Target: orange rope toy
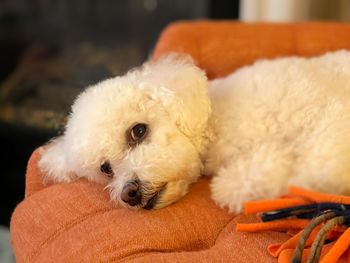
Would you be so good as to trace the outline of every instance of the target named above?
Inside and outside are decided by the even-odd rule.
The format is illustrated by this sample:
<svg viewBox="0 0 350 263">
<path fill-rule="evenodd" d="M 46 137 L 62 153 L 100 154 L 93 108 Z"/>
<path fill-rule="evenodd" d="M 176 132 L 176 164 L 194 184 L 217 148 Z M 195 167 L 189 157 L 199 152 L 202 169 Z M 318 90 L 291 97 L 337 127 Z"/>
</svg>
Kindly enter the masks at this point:
<svg viewBox="0 0 350 263">
<path fill-rule="evenodd" d="M 311 191 L 296 187 L 290 187 L 286 196 L 276 200 L 267 200 L 248 202 L 245 205 L 245 214 L 259 213 L 259 217 L 264 222 L 251 224 L 237 224 L 236 231 L 254 232 L 270 230 L 290 232 L 297 230 L 297 233 L 284 243 L 280 244 L 272 244 L 268 246 L 268 251 L 272 256 L 277 257 L 280 263 L 285 263 L 290 262 L 297 263 L 301 262 L 314 263 L 319 262 L 323 263 L 340 262 L 350 262 L 350 197 L 322 193 Z"/>
</svg>

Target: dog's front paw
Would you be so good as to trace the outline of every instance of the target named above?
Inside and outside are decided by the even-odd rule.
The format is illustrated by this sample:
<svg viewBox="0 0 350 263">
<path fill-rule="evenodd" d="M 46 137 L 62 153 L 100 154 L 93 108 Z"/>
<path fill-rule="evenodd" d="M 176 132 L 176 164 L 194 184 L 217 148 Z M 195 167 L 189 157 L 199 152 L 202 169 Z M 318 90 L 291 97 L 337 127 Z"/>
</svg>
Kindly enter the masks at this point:
<svg viewBox="0 0 350 263">
<path fill-rule="evenodd" d="M 220 207 L 228 209 L 230 213 L 238 214 L 242 212 L 244 207 L 244 203 L 252 199 L 251 194 L 242 187 L 238 187 L 238 185 L 234 183 L 230 182 L 226 182 L 218 177 L 214 177 L 211 184 L 211 193 L 214 200 Z"/>
<path fill-rule="evenodd" d="M 242 213 L 243 211 L 244 206 L 244 202 L 240 201 L 239 198 L 237 200 L 233 199 L 231 200 L 227 200 L 226 197 L 221 196 L 213 193 L 212 196 L 212 197 L 216 203 L 216 204 L 222 208 L 224 208 L 228 209 L 229 213 L 238 214 Z"/>
</svg>

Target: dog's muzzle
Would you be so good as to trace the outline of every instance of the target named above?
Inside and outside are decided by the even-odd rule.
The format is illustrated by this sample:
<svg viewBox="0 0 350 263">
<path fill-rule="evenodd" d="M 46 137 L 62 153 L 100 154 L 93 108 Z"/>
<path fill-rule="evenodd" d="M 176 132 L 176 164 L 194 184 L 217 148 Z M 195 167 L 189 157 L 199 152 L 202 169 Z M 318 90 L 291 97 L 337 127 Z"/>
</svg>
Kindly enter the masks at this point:
<svg viewBox="0 0 350 263">
<path fill-rule="evenodd" d="M 138 180 L 129 180 L 124 186 L 121 193 L 121 200 L 130 206 L 136 206 L 144 204 L 142 208 L 149 210 L 155 207 L 162 191 L 164 190 L 164 187 L 157 191 L 155 191 L 150 195 L 149 193 L 145 196 L 142 189 L 143 188 L 142 183 Z M 148 201 L 145 203 L 146 199 Z"/>
</svg>

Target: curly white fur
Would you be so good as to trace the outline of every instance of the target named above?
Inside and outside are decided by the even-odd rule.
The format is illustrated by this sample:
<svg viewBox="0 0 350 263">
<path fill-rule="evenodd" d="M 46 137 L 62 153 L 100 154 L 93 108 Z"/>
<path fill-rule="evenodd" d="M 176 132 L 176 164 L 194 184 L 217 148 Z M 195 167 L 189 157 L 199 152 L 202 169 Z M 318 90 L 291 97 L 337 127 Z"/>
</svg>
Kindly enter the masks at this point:
<svg viewBox="0 0 350 263">
<path fill-rule="evenodd" d="M 196 67 L 190 59 L 167 56 L 155 62 L 149 62 L 123 76 L 107 80 L 89 88 L 79 96 L 74 104 L 64 135 L 50 143 L 38 164 L 48 177 L 58 181 L 69 181 L 81 177 L 105 184 L 111 189 L 111 198 L 120 200 L 121 189 L 126 182 L 136 176 L 142 181 L 148 182 L 148 188 L 156 188 L 168 184 L 154 208 L 158 208 L 168 205 L 186 194 L 189 185 L 197 179 L 201 172 L 212 176 L 212 195 L 219 205 L 227 207 L 233 212 L 240 212 L 245 201 L 263 198 L 272 198 L 284 193 L 288 185 L 292 184 L 321 191 L 342 194 L 350 194 L 350 51 L 338 51 L 310 59 L 294 57 L 259 61 L 224 78 L 208 82 L 203 71 Z M 145 141 L 133 148 L 128 147 L 125 133 L 136 123 L 147 123 L 151 129 Z M 111 180 L 99 171 L 99 167 L 103 160 L 109 160 L 116 176 Z M 146 200 L 139 207 L 145 206 Z"/>
</svg>

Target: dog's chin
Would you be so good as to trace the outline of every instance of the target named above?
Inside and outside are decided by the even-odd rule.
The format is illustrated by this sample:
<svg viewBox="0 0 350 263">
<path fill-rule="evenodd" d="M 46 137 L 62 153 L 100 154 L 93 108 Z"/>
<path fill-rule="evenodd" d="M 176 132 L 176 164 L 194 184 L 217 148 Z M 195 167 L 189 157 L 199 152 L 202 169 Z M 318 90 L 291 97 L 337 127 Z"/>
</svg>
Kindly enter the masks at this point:
<svg viewBox="0 0 350 263">
<path fill-rule="evenodd" d="M 170 189 L 166 187 L 164 188 L 163 188 L 156 194 L 149 199 L 147 201 L 144 206 L 140 207 L 141 208 L 148 210 L 154 210 L 163 208 L 168 206 L 174 203 L 180 199 L 185 195 L 187 191 L 175 194 L 174 193 L 170 187 Z"/>
</svg>

